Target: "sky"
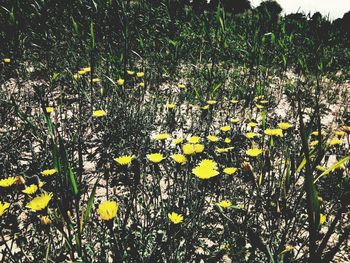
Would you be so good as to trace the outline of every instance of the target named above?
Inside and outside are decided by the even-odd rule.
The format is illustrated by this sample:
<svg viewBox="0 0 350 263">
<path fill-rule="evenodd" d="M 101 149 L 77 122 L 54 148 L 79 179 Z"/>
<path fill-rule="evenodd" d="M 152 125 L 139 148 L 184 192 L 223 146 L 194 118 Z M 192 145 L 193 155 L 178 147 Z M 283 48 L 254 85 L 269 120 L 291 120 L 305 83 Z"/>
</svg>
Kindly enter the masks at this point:
<svg viewBox="0 0 350 263">
<path fill-rule="evenodd" d="M 275 0 L 280 4 L 283 9 L 283 13 L 286 14 L 293 13 L 297 12 L 300 7 L 299 12 L 303 12 L 307 15 L 309 12 L 313 13 L 318 11 L 324 16 L 328 16 L 332 20 L 343 17 L 343 14 L 350 11 L 350 0 Z M 255 7 L 259 5 L 263 0 L 250 0 L 251 4 Z"/>
</svg>

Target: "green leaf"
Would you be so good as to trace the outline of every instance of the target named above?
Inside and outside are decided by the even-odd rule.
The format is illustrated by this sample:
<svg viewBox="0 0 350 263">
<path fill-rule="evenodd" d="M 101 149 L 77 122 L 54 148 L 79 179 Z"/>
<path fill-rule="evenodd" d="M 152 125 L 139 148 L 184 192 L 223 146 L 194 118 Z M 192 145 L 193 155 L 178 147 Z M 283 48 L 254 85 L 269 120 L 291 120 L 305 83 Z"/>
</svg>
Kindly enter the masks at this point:
<svg viewBox="0 0 350 263">
<path fill-rule="evenodd" d="M 315 183 L 322 177 L 329 174 L 331 172 L 346 162 L 350 160 L 350 155 L 348 156 L 347 156 L 342 159 L 334 164 L 325 171 L 314 180 L 314 184 Z"/>
<path fill-rule="evenodd" d="M 83 223 L 81 225 L 81 230 L 82 230 L 88 220 L 90 216 L 93 205 L 95 198 L 96 191 L 99 180 L 100 179 L 97 179 L 89 197 L 86 208 L 83 214 Z"/>
</svg>

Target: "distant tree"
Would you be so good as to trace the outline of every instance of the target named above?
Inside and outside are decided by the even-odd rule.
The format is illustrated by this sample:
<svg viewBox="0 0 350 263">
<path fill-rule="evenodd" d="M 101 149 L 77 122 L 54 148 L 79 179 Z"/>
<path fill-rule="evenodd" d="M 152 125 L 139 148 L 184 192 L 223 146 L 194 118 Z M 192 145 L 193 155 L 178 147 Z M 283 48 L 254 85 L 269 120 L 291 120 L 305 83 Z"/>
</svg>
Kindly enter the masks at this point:
<svg viewBox="0 0 350 263">
<path fill-rule="evenodd" d="M 283 9 L 282 8 L 276 1 L 272 0 L 268 0 L 261 3 L 256 9 L 260 19 L 260 26 L 266 31 L 272 31 L 276 28 L 279 17 Z"/>
<path fill-rule="evenodd" d="M 246 11 L 252 8 L 249 0 L 221 0 L 222 5 L 225 10 L 226 11 L 231 12 L 236 14 L 245 12 Z"/>
<path fill-rule="evenodd" d="M 306 18 L 305 14 L 298 12 L 299 13 L 294 13 L 286 15 L 284 19 L 286 27 L 286 31 L 289 33 L 302 31 L 305 26 L 307 22 L 307 18 Z"/>
</svg>

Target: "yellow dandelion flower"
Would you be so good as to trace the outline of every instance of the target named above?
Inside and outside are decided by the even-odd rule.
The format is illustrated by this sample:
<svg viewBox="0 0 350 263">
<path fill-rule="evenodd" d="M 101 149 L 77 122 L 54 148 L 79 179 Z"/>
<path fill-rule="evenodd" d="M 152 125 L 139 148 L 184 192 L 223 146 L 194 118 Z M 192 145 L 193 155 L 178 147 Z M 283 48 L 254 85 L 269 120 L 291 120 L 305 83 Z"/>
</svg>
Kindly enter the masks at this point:
<svg viewBox="0 0 350 263">
<path fill-rule="evenodd" d="M 145 86 L 145 84 L 146 83 L 143 82 L 139 83 L 139 86 L 142 88 L 146 87 Z"/>
<path fill-rule="evenodd" d="M 9 58 L 4 58 L 3 61 L 5 63 L 10 63 L 11 61 L 11 59 Z"/>
<path fill-rule="evenodd" d="M 224 126 L 220 128 L 221 131 L 226 132 L 232 129 L 231 128 L 231 127 L 227 125 L 228 126 Z"/>
<path fill-rule="evenodd" d="M 338 139 L 332 139 L 330 140 L 329 140 L 328 144 L 332 146 L 337 145 L 338 145 L 342 144 L 342 140 Z"/>
<path fill-rule="evenodd" d="M 229 101 L 233 104 L 236 104 L 240 101 L 233 99 Z"/>
<path fill-rule="evenodd" d="M 326 221 L 326 215 L 325 215 L 321 213 L 320 214 L 320 218 L 319 222 L 320 220 L 320 225 L 323 225 Z"/>
<path fill-rule="evenodd" d="M 251 139 L 257 136 L 258 134 L 254 132 L 249 132 L 245 134 L 246 137 L 250 139 Z"/>
<path fill-rule="evenodd" d="M 217 103 L 217 101 L 215 100 L 208 100 L 207 103 L 209 105 L 213 105 Z"/>
<path fill-rule="evenodd" d="M 93 112 L 92 116 L 95 117 L 103 117 L 107 115 L 107 112 L 104 110 L 97 110 Z"/>
<path fill-rule="evenodd" d="M 0 217 L 4 214 L 7 209 L 9 208 L 10 204 L 6 202 L 2 203 L 0 200 Z"/>
<path fill-rule="evenodd" d="M 183 138 L 177 138 L 173 140 L 172 143 L 172 144 L 177 145 L 183 142 Z"/>
<path fill-rule="evenodd" d="M 53 195 L 52 193 L 46 193 L 46 192 L 36 197 L 29 202 L 26 206 L 26 208 L 28 208 L 32 210 L 33 211 L 38 211 L 42 210 L 46 208 Z"/>
<path fill-rule="evenodd" d="M 210 109 L 209 108 L 209 105 L 204 105 L 206 106 L 201 107 L 201 109 L 206 110 Z"/>
<path fill-rule="evenodd" d="M 256 157 L 260 155 L 261 153 L 262 155 L 262 150 L 257 148 L 251 148 L 253 149 L 248 149 L 246 152 L 247 155 L 251 157 Z"/>
<path fill-rule="evenodd" d="M 284 254 L 295 249 L 294 246 L 290 245 L 286 245 L 285 248 L 280 254 Z"/>
<path fill-rule="evenodd" d="M 261 99 L 260 104 L 267 104 L 269 102 L 266 100 L 262 100 Z"/>
<path fill-rule="evenodd" d="M 319 136 L 319 132 L 318 131 L 314 131 L 313 133 L 312 131 L 312 135 L 317 136 Z M 325 135 L 326 133 L 327 132 L 321 131 L 321 135 Z"/>
<path fill-rule="evenodd" d="M 153 136 L 153 139 L 156 140 L 165 140 L 169 138 L 170 137 L 168 133 L 159 133 L 161 134 L 157 134 Z"/>
<path fill-rule="evenodd" d="M 217 205 L 224 209 L 226 209 L 232 206 L 232 203 L 228 200 L 223 200 L 219 202 L 218 201 Z"/>
<path fill-rule="evenodd" d="M 339 136 L 341 136 L 345 135 L 345 132 L 343 131 L 335 131 L 335 134 Z"/>
<path fill-rule="evenodd" d="M 34 184 L 31 184 L 31 185 L 27 187 L 23 190 L 21 191 L 24 193 L 30 195 L 34 194 L 38 190 L 38 186 Z"/>
<path fill-rule="evenodd" d="M 256 127 L 257 125 L 257 123 L 253 122 L 249 122 L 248 125 L 250 127 Z"/>
<path fill-rule="evenodd" d="M 220 141 L 218 140 L 220 139 L 216 136 L 212 135 L 208 135 L 207 138 L 209 141 L 214 142 Z"/>
<path fill-rule="evenodd" d="M 256 107 L 259 109 L 263 109 L 265 107 L 263 105 L 257 104 L 256 103 Z"/>
<path fill-rule="evenodd" d="M 43 187 L 45 183 L 41 181 L 39 181 L 38 186 L 40 188 L 42 188 Z"/>
<path fill-rule="evenodd" d="M 343 126 L 343 130 L 348 133 L 350 133 L 350 126 Z"/>
<path fill-rule="evenodd" d="M 144 77 L 144 72 L 138 72 L 136 73 L 137 77 L 142 78 L 140 77 Z"/>
<path fill-rule="evenodd" d="M 180 83 L 179 85 L 178 83 L 178 88 L 183 89 L 187 88 L 186 87 L 185 85 Z"/>
<path fill-rule="evenodd" d="M 0 182 L 0 187 L 9 187 L 16 183 L 17 179 L 16 177 L 7 177 L 9 178 L 1 179 Z"/>
<path fill-rule="evenodd" d="M 191 155 L 195 153 L 196 152 L 195 150 L 195 146 L 192 144 L 186 143 L 188 144 L 184 144 L 182 148 L 184 154 L 187 155 Z"/>
<path fill-rule="evenodd" d="M 232 118 L 231 121 L 231 123 L 235 124 L 239 122 L 241 120 L 238 118 Z"/>
<path fill-rule="evenodd" d="M 154 153 L 152 154 L 148 154 L 147 157 L 148 160 L 154 163 L 160 163 L 164 158 L 163 154 L 159 153 Z"/>
<path fill-rule="evenodd" d="M 73 77 L 74 80 L 77 80 L 79 78 L 79 74 L 74 74 Z"/>
<path fill-rule="evenodd" d="M 269 136 L 276 136 L 283 137 L 283 130 L 281 129 L 268 129 L 264 130 L 264 133 Z"/>
<path fill-rule="evenodd" d="M 228 138 L 225 138 L 224 142 L 228 144 L 231 143 L 231 139 L 227 137 Z"/>
<path fill-rule="evenodd" d="M 127 70 L 127 74 L 131 76 L 135 74 L 135 72 L 130 70 Z"/>
<path fill-rule="evenodd" d="M 119 165 L 124 166 L 130 165 L 132 161 L 134 158 L 133 156 L 129 155 L 123 155 L 125 156 L 121 156 L 114 159 Z"/>
<path fill-rule="evenodd" d="M 287 122 L 280 122 L 282 123 L 278 123 L 278 127 L 283 130 L 286 130 L 294 126 Z"/>
<path fill-rule="evenodd" d="M 52 107 L 46 107 L 46 112 L 49 113 L 53 112 L 54 110 L 54 108 Z"/>
<path fill-rule="evenodd" d="M 93 78 L 92 81 L 94 83 L 96 83 L 100 82 L 100 79 L 98 78 Z"/>
<path fill-rule="evenodd" d="M 117 81 L 117 85 L 122 86 L 124 85 L 125 81 L 124 79 L 119 78 Z"/>
<path fill-rule="evenodd" d="M 46 216 L 41 216 L 40 219 L 40 223 L 43 225 L 50 225 L 52 222 L 50 218 L 48 217 L 50 216 L 44 215 Z"/>
<path fill-rule="evenodd" d="M 91 67 L 83 67 L 85 68 L 81 69 L 87 73 L 91 72 Z"/>
<path fill-rule="evenodd" d="M 47 169 L 41 172 L 42 175 L 45 176 L 50 176 L 55 174 L 59 171 L 58 170 L 54 168 L 52 169 Z"/>
<path fill-rule="evenodd" d="M 168 217 L 173 224 L 178 224 L 184 221 L 182 220 L 184 219 L 182 215 L 175 212 L 171 212 L 173 213 L 168 213 Z"/>
<path fill-rule="evenodd" d="M 192 136 L 190 137 L 186 140 L 190 143 L 195 144 L 200 142 L 201 138 L 198 136 Z"/>
<path fill-rule="evenodd" d="M 79 70 L 78 73 L 78 75 L 82 75 L 86 74 L 86 71 L 84 70 Z"/>
<path fill-rule="evenodd" d="M 168 109 L 172 109 L 176 107 L 176 105 L 171 103 L 167 103 L 166 106 Z"/>
<path fill-rule="evenodd" d="M 97 212 L 99 216 L 102 220 L 108 221 L 114 219 L 116 216 L 118 209 L 119 206 L 117 202 L 115 201 L 107 201 L 109 200 L 102 202 L 99 206 Z"/>
<path fill-rule="evenodd" d="M 234 167 L 226 167 L 228 168 L 224 168 L 223 172 L 228 175 L 233 175 L 238 169 Z"/>
<path fill-rule="evenodd" d="M 183 164 L 182 165 L 186 163 L 187 162 L 187 158 L 182 154 L 175 154 L 171 156 L 174 161 L 179 164 Z"/>
<path fill-rule="evenodd" d="M 218 175 L 219 173 L 217 170 L 217 166 L 216 162 L 213 161 L 208 159 L 204 159 L 206 160 L 201 161 L 196 167 L 192 169 L 192 173 L 201 179 L 209 179 Z"/>
<path fill-rule="evenodd" d="M 204 150 L 204 145 L 202 144 L 194 144 L 194 147 L 195 153 L 202 153 Z"/>
<path fill-rule="evenodd" d="M 233 147 L 229 147 L 225 148 L 217 148 L 216 151 L 218 153 L 227 153 L 231 150 L 235 148 Z"/>
</svg>

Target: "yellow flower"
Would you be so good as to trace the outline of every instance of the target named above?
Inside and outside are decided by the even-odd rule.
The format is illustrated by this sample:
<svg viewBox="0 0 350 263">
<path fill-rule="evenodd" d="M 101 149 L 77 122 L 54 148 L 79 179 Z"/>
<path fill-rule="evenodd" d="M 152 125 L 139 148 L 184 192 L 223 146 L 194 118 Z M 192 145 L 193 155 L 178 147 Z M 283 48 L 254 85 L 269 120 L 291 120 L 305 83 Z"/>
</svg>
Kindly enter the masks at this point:
<svg viewBox="0 0 350 263">
<path fill-rule="evenodd" d="M 38 191 L 38 186 L 34 184 L 31 184 L 31 185 L 27 187 L 23 190 L 22 191 L 23 193 L 31 195 L 35 193 L 36 193 L 37 189 Z"/>
<path fill-rule="evenodd" d="M 257 125 L 257 123 L 253 122 L 249 122 L 248 125 L 250 127 L 256 127 Z"/>
<path fill-rule="evenodd" d="M 267 104 L 269 102 L 266 100 L 261 100 L 260 103 L 263 104 Z"/>
<path fill-rule="evenodd" d="M 11 61 L 11 59 L 9 58 L 4 58 L 3 61 L 5 63 L 10 63 Z"/>
<path fill-rule="evenodd" d="M 228 126 L 224 126 L 220 128 L 221 131 L 226 132 L 232 129 L 231 128 L 231 127 L 227 125 Z"/>
<path fill-rule="evenodd" d="M 107 221 L 112 219 L 115 218 L 118 210 L 118 203 L 115 201 L 109 201 L 107 200 L 100 204 L 97 211 L 100 218 L 103 220 Z"/>
<path fill-rule="evenodd" d="M 47 113 L 51 113 L 54 109 L 53 107 L 46 107 L 46 111 Z"/>
<path fill-rule="evenodd" d="M 100 82 L 100 79 L 98 78 L 93 78 L 92 81 L 94 83 L 96 83 Z"/>
<path fill-rule="evenodd" d="M 183 142 L 183 138 L 177 138 L 175 139 L 171 142 L 175 145 L 177 145 Z"/>
<path fill-rule="evenodd" d="M 45 176 L 49 176 L 53 175 L 58 172 L 58 170 L 54 168 L 55 169 L 47 169 L 41 172 L 42 175 Z"/>
<path fill-rule="evenodd" d="M 204 145 L 202 144 L 194 144 L 194 147 L 195 153 L 202 153 L 204 150 Z"/>
<path fill-rule="evenodd" d="M 284 254 L 295 249 L 294 246 L 290 245 L 286 245 L 285 248 L 280 254 Z"/>
<path fill-rule="evenodd" d="M 257 148 L 251 148 L 253 149 L 248 149 L 246 152 L 247 155 L 251 157 L 256 157 L 260 155 L 261 153 L 262 155 L 262 150 Z"/>
<path fill-rule="evenodd" d="M 165 140 L 169 138 L 170 137 L 168 133 L 160 133 L 162 134 L 157 134 L 153 136 L 153 139 L 156 140 Z"/>
<path fill-rule="evenodd" d="M 0 187 L 9 187 L 13 185 L 17 181 L 16 177 L 7 177 L 9 178 L 1 179 L 0 182 Z"/>
<path fill-rule="evenodd" d="M 74 80 L 77 80 L 79 78 L 79 74 L 74 74 L 73 77 Z"/>
<path fill-rule="evenodd" d="M 258 134 L 254 132 L 249 132 L 245 134 L 246 137 L 250 139 L 251 139 L 257 136 Z"/>
<path fill-rule="evenodd" d="M 52 193 L 46 193 L 46 192 L 36 197 L 29 202 L 26 206 L 26 208 L 28 208 L 32 210 L 33 211 L 38 211 L 42 210 L 47 207 L 47 206 L 53 195 Z"/>
<path fill-rule="evenodd" d="M 281 129 L 267 129 L 263 132 L 267 135 L 270 136 L 276 136 L 283 137 L 283 130 Z"/>
<path fill-rule="evenodd" d="M 224 209 L 226 209 L 232 206 L 232 203 L 230 201 L 226 200 L 221 200 L 223 201 L 218 202 L 217 205 Z"/>
<path fill-rule="evenodd" d="M 85 71 L 87 73 L 91 72 L 91 67 L 86 67 L 81 70 Z"/>
<path fill-rule="evenodd" d="M 286 130 L 294 126 L 287 122 L 280 122 L 282 123 L 278 123 L 278 127 L 283 130 Z"/>
<path fill-rule="evenodd" d="M 232 149 L 234 149 L 234 147 L 228 147 L 226 148 L 217 148 L 216 151 L 218 153 L 226 153 L 230 151 Z"/>
<path fill-rule="evenodd" d="M 201 161 L 196 167 L 192 169 L 192 173 L 201 179 L 208 179 L 216 176 L 220 173 L 217 170 L 217 166 L 216 162 L 213 161 L 208 159 L 204 159 L 206 160 Z"/>
<path fill-rule="evenodd" d="M 38 186 L 40 188 L 42 188 L 45 183 L 41 181 L 39 181 Z"/>
<path fill-rule="evenodd" d="M 320 214 L 320 225 L 323 225 L 326 221 L 326 215 L 325 215 L 321 213 Z"/>
<path fill-rule="evenodd" d="M 231 143 L 231 139 L 229 138 L 225 138 L 224 142 L 228 144 Z"/>
<path fill-rule="evenodd" d="M 135 72 L 130 70 L 127 70 L 127 74 L 132 76 L 133 74 L 134 76 Z"/>
<path fill-rule="evenodd" d="M 142 88 L 146 87 L 145 86 L 145 84 L 146 83 L 143 82 L 139 83 L 139 86 Z"/>
<path fill-rule="evenodd" d="M 329 145 L 334 146 L 334 145 L 338 145 L 342 144 L 342 140 L 338 139 L 331 139 L 328 143 Z"/>
<path fill-rule="evenodd" d="M 318 131 L 314 131 L 313 133 L 312 131 L 312 135 L 317 136 L 319 135 L 319 132 Z M 324 135 L 327 134 L 323 131 L 321 131 L 321 135 Z"/>
<path fill-rule="evenodd" d="M 185 85 L 180 83 L 179 85 L 178 83 L 178 88 L 183 89 L 187 87 Z"/>
<path fill-rule="evenodd" d="M 6 202 L 2 203 L 0 200 L 0 217 L 4 214 L 7 209 L 9 208 L 10 204 Z"/>
<path fill-rule="evenodd" d="M 259 109 L 263 109 L 265 107 L 263 105 L 257 104 L 256 103 L 256 107 Z"/>
<path fill-rule="evenodd" d="M 198 136 L 192 136 L 190 137 L 186 140 L 190 143 L 195 144 L 200 142 L 201 138 Z"/>
<path fill-rule="evenodd" d="M 236 100 L 234 100 L 234 99 L 229 101 L 233 104 L 236 104 L 240 101 Z"/>
<path fill-rule="evenodd" d="M 50 216 L 45 215 L 47 216 L 42 216 L 40 217 L 40 221 L 42 225 L 50 225 L 52 222 L 50 218 L 48 217 Z"/>
<path fill-rule="evenodd" d="M 348 133 L 350 133 L 350 126 L 343 126 L 343 130 Z"/>
<path fill-rule="evenodd" d="M 217 103 L 217 101 L 215 100 L 208 100 L 207 103 L 209 105 L 213 105 Z"/>
<path fill-rule="evenodd" d="M 195 146 L 192 144 L 186 143 L 188 144 L 184 144 L 182 148 L 184 154 L 187 155 L 191 155 L 195 153 Z"/>
<path fill-rule="evenodd" d="M 168 109 L 172 109 L 176 107 L 176 105 L 171 103 L 167 103 L 166 106 Z"/>
<path fill-rule="evenodd" d="M 134 158 L 133 156 L 129 155 L 123 155 L 125 156 L 121 156 L 114 159 L 119 165 L 125 166 L 130 165 L 132 161 Z"/>
<path fill-rule="evenodd" d="M 154 163 L 160 163 L 164 158 L 164 156 L 162 154 L 158 153 L 154 153 L 152 154 L 148 154 L 147 157 L 148 160 Z"/>
<path fill-rule="evenodd" d="M 238 169 L 234 167 L 228 167 L 224 169 L 223 172 L 228 175 L 233 175 Z"/>
<path fill-rule="evenodd" d="M 231 121 L 231 123 L 235 124 L 239 122 L 241 120 L 238 118 L 232 118 Z"/>
<path fill-rule="evenodd" d="M 184 164 L 187 162 L 187 158 L 182 154 L 175 154 L 171 156 L 172 158 L 175 162 L 183 165 Z"/>
<path fill-rule="evenodd" d="M 178 224 L 184 221 L 182 220 L 184 219 L 182 215 L 175 212 L 171 212 L 173 213 L 168 213 L 168 217 L 173 224 Z"/>
<path fill-rule="evenodd" d="M 79 70 L 78 73 L 78 75 L 83 75 L 87 72 L 84 70 Z"/>
<path fill-rule="evenodd" d="M 210 109 L 209 108 L 209 105 L 204 105 L 206 106 L 201 107 L 201 109 L 206 110 Z"/>
<path fill-rule="evenodd" d="M 122 86 L 124 85 L 125 81 L 124 79 L 119 78 L 117 81 L 117 85 Z"/>
<path fill-rule="evenodd" d="M 207 138 L 209 141 L 214 142 L 220 141 L 218 140 L 220 139 L 216 136 L 212 135 L 208 135 Z"/>
<path fill-rule="evenodd" d="M 137 78 L 138 76 L 140 78 L 144 76 L 144 72 L 137 72 L 136 76 L 137 74 Z"/>
<path fill-rule="evenodd" d="M 335 134 L 339 136 L 341 136 L 345 135 L 345 132 L 343 131 L 335 131 Z"/>
<path fill-rule="evenodd" d="M 92 116 L 95 117 L 103 117 L 107 115 L 106 111 L 102 110 L 97 110 L 93 112 Z"/>
</svg>

